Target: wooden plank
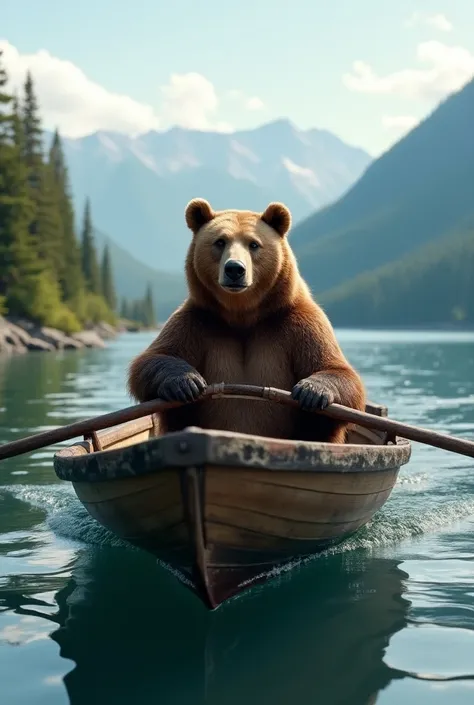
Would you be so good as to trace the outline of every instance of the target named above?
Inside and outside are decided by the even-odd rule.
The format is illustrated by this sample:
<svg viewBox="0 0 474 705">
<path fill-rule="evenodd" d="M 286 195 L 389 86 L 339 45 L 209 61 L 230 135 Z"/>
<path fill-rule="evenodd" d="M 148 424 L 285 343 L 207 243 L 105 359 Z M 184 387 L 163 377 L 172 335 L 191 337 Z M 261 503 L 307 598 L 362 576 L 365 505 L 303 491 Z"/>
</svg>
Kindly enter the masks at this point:
<svg viewBox="0 0 474 705">
<path fill-rule="evenodd" d="M 355 523 L 359 525 L 371 517 L 387 498 L 389 492 L 383 492 L 374 497 L 372 503 L 364 508 L 357 517 L 348 516 L 344 520 L 336 522 L 329 520 L 324 520 L 323 516 L 318 520 L 312 521 L 276 516 L 254 510 L 210 504 L 206 505 L 206 527 L 208 522 L 231 526 L 240 529 L 252 531 L 263 535 L 302 540 L 319 539 L 323 535 L 337 535 L 349 525 Z M 208 535 L 208 541 L 212 536 Z"/>
<path fill-rule="evenodd" d="M 165 534 L 168 529 L 183 521 L 182 504 L 175 504 L 163 507 L 158 512 L 146 507 L 142 513 L 128 512 L 127 508 L 109 504 L 90 504 L 86 502 L 84 505 L 92 516 L 111 531 L 122 537 L 133 535 L 145 535 L 150 532 L 161 532 Z"/>
<path fill-rule="evenodd" d="M 393 487 L 397 479 L 399 470 L 379 471 L 364 475 L 360 473 L 313 473 L 305 472 L 299 473 L 282 471 L 278 473 L 262 470 L 257 470 L 250 472 L 245 469 L 230 468 L 225 466 L 206 466 L 206 482 L 209 487 L 216 487 L 225 492 L 227 486 L 230 493 L 244 482 L 250 482 L 265 485 L 299 489 L 325 494 L 362 495 L 372 494 Z"/>
<path fill-rule="evenodd" d="M 145 533 L 141 532 L 126 534 L 122 538 L 164 559 L 164 556 L 175 564 L 181 565 L 181 556 L 185 555 L 187 560 L 192 560 L 194 553 L 190 542 L 189 531 L 185 521 L 180 522 L 167 526 L 164 530 L 161 526 L 155 529 L 151 528 Z"/>
<path fill-rule="evenodd" d="M 362 521 L 347 522 L 338 526 L 336 531 L 333 526 L 320 525 L 318 532 L 308 539 L 299 539 L 261 533 L 246 528 L 233 526 L 213 521 L 206 521 L 206 532 L 208 545 L 219 544 L 225 557 L 225 547 L 241 548 L 245 549 L 249 547 L 261 550 L 259 551 L 286 549 L 290 557 L 291 551 L 295 555 L 313 552 L 311 545 L 314 541 L 315 550 L 318 543 L 324 540 L 332 541 L 335 537 L 343 537 L 355 531 L 366 522 Z"/>
<path fill-rule="evenodd" d="M 143 491 L 157 489 L 164 493 L 179 492 L 179 481 L 177 472 L 172 469 L 168 471 L 162 471 L 134 477 L 120 478 L 113 481 L 109 480 L 95 483 L 82 482 L 74 483 L 74 488 L 78 497 L 83 501 L 94 502 L 110 501 L 124 497 L 130 496 Z"/>
<path fill-rule="evenodd" d="M 108 449 L 114 447 L 123 447 L 121 444 L 131 438 L 133 442 L 137 442 L 135 437 L 142 437 L 145 435 L 147 439 L 153 429 L 153 419 L 151 415 L 137 419 L 106 429 L 97 432 L 100 441 L 103 449 Z"/>
<path fill-rule="evenodd" d="M 270 487 L 249 481 L 239 483 L 231 489 L 227 486 L 219 487 L 206 482 L 206 519 L 208 505 L 225 507 L 230 511 L 234 509 L 249 510 L 266 514 L 270 517 L 279 517 L 290 520 L 320 523 L 339 523 L 356 520 L 360 517 L 368 514 L 381 495 L 386 498 L 390 495 L 391 489 L 375 494 L 361 496 L 357 495 L 324 495 L 295 488 L 289 488 L 276 486 Z"/>
</svg>

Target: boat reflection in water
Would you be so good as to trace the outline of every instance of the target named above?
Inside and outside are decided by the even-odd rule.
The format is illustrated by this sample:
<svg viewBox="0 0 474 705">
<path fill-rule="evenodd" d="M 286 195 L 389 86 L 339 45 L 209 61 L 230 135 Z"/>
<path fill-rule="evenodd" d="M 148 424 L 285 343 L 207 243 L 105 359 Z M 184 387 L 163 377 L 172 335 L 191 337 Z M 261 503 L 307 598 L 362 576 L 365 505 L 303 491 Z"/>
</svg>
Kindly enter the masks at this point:
<svg viewBox="0 0 474 705">
<path fill-rule="evenodd" d="M 89 551 L 78 559 L 71 581 L 56 595 L 60 627 L 50 636 L 59 644 L 61 656 L 77 664 L 64 678 L 71 705 L 171 704 L 254 705 L 305 705 L 313 702 L 328 705 L 374 705 L 380 692 L 391 680 L 404 676 L 384 663 L 384 652 L 392 635 L 405 626 L 409 603 L 403 596 L 405 574 L 394 560 L 369 557 L 356 551 L 319 558 L 237 598 L 211 613 L 197 599 L 164 570 L 158 569 L 150 555 L 108 547 Z"/>
</svg>

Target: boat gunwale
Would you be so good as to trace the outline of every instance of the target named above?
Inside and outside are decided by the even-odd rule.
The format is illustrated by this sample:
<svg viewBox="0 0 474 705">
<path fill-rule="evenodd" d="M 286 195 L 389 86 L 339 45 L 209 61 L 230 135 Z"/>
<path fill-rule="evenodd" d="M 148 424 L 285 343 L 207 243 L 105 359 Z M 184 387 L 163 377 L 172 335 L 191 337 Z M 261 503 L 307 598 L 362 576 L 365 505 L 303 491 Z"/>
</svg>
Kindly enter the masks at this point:
<svg viewBox="0 0 474 705">
<path fill-rule="evenodd" d="M 74 482 L 102 482 L 137 477 L 174 469 L 178 470 L 190 467 L 214 466 L 252 471 L 331 473 L 359 473 L 396 470 L 409 461 L 411 454 L 411 444 L 409 440 L 398 437 L 391 443 L 349 443 L 339 444 L 270 438 L 235 432 L 205 429 L 198 427 L 188 427 L 183 430 L 158 436 L 117 448 L 111 447 L 95 451 L 91 441 L 80 441 L 57 451 L 54 457 L 54 470 L 59 479 Z"/>
</svg>

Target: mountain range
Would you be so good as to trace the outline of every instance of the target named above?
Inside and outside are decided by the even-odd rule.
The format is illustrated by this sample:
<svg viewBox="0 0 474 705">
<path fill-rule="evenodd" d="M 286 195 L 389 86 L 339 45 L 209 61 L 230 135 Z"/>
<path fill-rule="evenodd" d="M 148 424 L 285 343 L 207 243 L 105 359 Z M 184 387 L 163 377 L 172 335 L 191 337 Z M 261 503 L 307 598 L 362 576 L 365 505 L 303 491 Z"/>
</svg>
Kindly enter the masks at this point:
<svg viewBox="0 0 474 705">
<path fill-rule="evenodd" d="M 292 211 L 294 222 L 299 221 L 317 209 L 339 198 L 363 173 L 371 161 L 371 156 L 363 150 L 346 144 L 333 134 L 323 130 L 300 130 L 288 120 L 282 119 L 266 124 L 255 129 L 231 133 L 202 132 L 175 127 L 164 132 L 152 132 L 133 138 L 120 134 L 100 132 L 81 138 L 63 140 L 77 213 L 81 215 L 86 197 L 91 199 L 93 219 L 98 230 L 108 234 L 118 246 L 133 256 L 138 261 L 159 270 L 181 273 L 190 237 L 184 222 L 184 210 L 187 202 L 193 197 L 205 197 L 217 209 L 230 207 L 262 210 L 273 200 L 284 201 Z"/>
</svg>

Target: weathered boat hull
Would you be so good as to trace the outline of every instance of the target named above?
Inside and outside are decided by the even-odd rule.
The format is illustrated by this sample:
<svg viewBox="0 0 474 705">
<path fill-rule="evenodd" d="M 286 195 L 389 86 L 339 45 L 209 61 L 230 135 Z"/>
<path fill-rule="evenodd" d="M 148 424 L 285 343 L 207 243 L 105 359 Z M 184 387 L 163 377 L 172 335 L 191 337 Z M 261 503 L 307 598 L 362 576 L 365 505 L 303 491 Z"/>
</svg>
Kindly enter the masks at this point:
<svg viewBox="0 0 474 705">
<path fill-rule="evenodd" d="M 104 432 L 58 452 L 55 457 L 55 469 L 58 477 L 72 482 L 77 495 L 92 517 L 122 539 L 151 553 L 212 608 L 254 584 L 268 579 L 275 571 L 342 541 L 368 522 L 389 497 L 401 466 L 409 460 L 411 449 L 409 442 L 399 439 L 389 445 L 382 435 L 359 428 L 352 433 L 351 442 L 343 445 L 279 440 L 192 428 L 178 433 L 156 436 L 157 422 L 152 416 Z"/>
</svg>

